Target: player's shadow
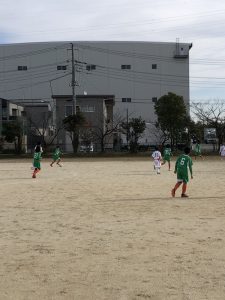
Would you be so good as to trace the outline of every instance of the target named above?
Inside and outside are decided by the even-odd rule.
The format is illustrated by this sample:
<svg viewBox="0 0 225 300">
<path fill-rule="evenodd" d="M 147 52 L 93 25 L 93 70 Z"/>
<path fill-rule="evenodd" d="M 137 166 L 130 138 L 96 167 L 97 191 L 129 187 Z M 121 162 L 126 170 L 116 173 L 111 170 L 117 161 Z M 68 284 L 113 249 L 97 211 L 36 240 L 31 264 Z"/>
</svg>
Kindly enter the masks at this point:
<svg viewBox="0 0 225 300">
<path fill-rule="evenodd" d="M 0 178 L 0 181 L 4 181 L 5 180 L 9 181 L 18 180 L 29 180 L 33 178 L 31 177 L 13 177 L 15 178 L 11 177 L 3 177 L 5 178 Z"/>
<path fill-rule="evenodd" d="M 196 200 L 195 199 L 199 200 L 203 199 L 201 200 L 210 199 L 225 199 L 225 195 L 223 196 L 205 196 L 204 197 L 202 196 L 197 197 L 199 196 L 195 197 L 197 196 L 194 197 L 191 197 L 191 196 L 186 200 L 190 200 L 188 199 L 192 200 Z"/>
<path fill-rule="evenodd" d="M 198 170 L 194 173 L 199 174 L 210 173 L 211 175 L 212 171 L 211 170 L 207 170 L 201 171 L 202 170 Z M 219 171 L 221 170 L 215 170 L 214 169 L 213 174 L 222 174 L 223 173 L 224 175 L 224 170 Z"/>
<path fill-rule="evenodd" d="M 117 174 L 117 175 L 132 176 L 151 176 L 157 173 L 153 171 L 151 172 L 147 171 L 149 172 L 143 173 L 144 172 L 140 173 L 136 172 L 122 173 Z"/>
<path fill-rule="evenodd" d="M 178 196 L 173 198 L 174 197 L 169 196 L 165 197 L 155 197 L 137 198 L 125 198 L 117 199 L 119 198 L 106 200 L 103 202 L 107 201 L 108 202 L 123 202 L 128 201 L 126 202 L 138 201 L 136 202 L 141 201 L 158 200 L 174 201 L 177 200 L 185 202 L 187 202 L 191 200 L 197 200 L 214 199 L 225 199 L 225 196 L 216 196 L 194 197 L 183 198 Z"/>
</svg>

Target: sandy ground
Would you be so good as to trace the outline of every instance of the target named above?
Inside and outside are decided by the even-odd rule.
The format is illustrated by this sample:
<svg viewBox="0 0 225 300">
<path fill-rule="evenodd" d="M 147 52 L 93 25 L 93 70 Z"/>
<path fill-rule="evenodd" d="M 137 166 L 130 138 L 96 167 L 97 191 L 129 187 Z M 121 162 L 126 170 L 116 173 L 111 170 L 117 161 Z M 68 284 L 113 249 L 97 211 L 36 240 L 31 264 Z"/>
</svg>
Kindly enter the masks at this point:
<svg viewBox="0 0 225 300">
<path fill-rule="evenodd" d="M 221 162 L 218 157 L 194 162 L 194 178 L 190 183 L 188 189 L 189 199 L 180 198 L 180 192 L 174 200 L 170 195 L 170 191 L 176 180 L 175 175 L 164 166 L 160 176 L 153 171 L 153 162 L 149 159 L 79 159 L 72 161 L 65 161 L 62 168 L 49 166 L 49 160 L 43 160 L 42 171 L 35 180 L 31 178 L 30 160 L 16 161 L 0 161 L 0 274 L 0 299 L 27 300 L 33 299 L 118 300 L 152 299 L 157 300 L 208 300 L 225 300 L 225 161 Z"/>
</svg>

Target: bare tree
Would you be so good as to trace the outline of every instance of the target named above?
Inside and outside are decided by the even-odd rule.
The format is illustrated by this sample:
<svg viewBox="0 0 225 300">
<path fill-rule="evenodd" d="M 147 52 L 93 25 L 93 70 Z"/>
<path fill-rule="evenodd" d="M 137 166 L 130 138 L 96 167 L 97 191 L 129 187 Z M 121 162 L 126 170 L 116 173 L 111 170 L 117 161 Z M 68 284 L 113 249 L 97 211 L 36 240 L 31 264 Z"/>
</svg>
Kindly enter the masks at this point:
<svg viewBox="0 0 225 300">
<path fill-rule="evenodd" d="M 31 135 L 35 137 L 39 137 L 40 140 L 45 148 L 47 148 L 54 143 L 54 142 L 63 126 L 62 122 L 56 126 L 52 126 L 52 112 L 48 111 L 40 116 L 38 119 L 36 115 L 34 118 L 34 115 L 30 114 L 27 117 L 28 125 L 27 123 L 28 131 L 29 129 Z"/>
<path fill-rule="evenodd" d="M 154 139 L 157 145 L 161 145 L 163 146 L 170 140 L 169 133 L 168 134 L 167 130 L 163 130 L 158 122 L 151 122 L 149 123 L 151 127 L 149 128 L 148 129 L 150 135 L 155 137 L 154 138 Z"/>
<path fill-rule="evenodd" d="M 85 147 L 85 151 L 88 152 L 92 151 L 91 150 L 91 147 L 93 147 L 94 137 L 94 132 L 92 128 L 88 125 L 83 127 L 80 129 L 80 141 L 81 145 Z"/>
<path fill-rule="evenodd" d="M 107 115 L 103 115 L 98 117 L 98 121 L 97 124 L 92 127 L 93 129 L 93 138 L 95 142 L 97 142 L 100 146 L 101 152 L 105 151 L 107 145 L 112 144 L 113 144 L 113 136 L 115 133 L 119 133 L 120 127 L 120 123 L 121 125 L 123 118 L 119 115 L 114 115 L 113 118 L 109 118 Z"/>
<path fill-rule="evenodd" d="M 192 106 L 192 111 L 193 113 L 197 118 L 204 126 L 204 127 L 208 127 L 215 128 L 216 130 L 218 141 L 218 149 L 223 142 L 225 137 L 225 103 L 218 100 L 216 101 L 212 103 L 193 103 Z"/>
</svg>

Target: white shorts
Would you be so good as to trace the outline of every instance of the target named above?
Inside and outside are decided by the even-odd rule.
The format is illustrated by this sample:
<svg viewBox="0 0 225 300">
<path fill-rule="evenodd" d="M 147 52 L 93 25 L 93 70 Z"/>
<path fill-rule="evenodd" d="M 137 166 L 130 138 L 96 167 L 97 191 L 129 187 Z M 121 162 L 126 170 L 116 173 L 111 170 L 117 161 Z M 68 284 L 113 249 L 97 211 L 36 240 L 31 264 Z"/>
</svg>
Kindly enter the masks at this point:
<svg viewBox="0 0 225 300">
<path fill-rule="evenodd" d="M 156 168 L 160 168 L 161 166 L 161 161 L 157 159 L 154 160 L 154 165 Z"/>
</svg>

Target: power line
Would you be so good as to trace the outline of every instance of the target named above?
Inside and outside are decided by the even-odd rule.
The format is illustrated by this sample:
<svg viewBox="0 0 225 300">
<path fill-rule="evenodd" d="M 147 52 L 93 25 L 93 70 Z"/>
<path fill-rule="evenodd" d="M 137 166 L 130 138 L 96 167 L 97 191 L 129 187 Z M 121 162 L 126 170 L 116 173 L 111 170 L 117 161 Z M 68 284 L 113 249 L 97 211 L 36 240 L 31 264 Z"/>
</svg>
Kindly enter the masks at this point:
<svg viewBox="0 0 225 300">
<path fill-rule="evenodd" d="M 130 81 L 135 83 L 150 84 L 148 83 L 157 84 L 163 84 L 167 86 L 172 86 L 189 87 L 189 85 L 185 79 L 189 79 L 189 76 L 157 73 L 158 72 L 146 72 L 134 70 L 125 71 L 118 68 L 105 66 L 101 65 L 95 65 L 102 70 L 97 70 L 90 74 L 119 80 L 123 80 Z M 224 83 L 222 82 L 215 82 L 203 81 L 205 79 L 213 80 L 225 80 L 225 77 L 193 76 L 190 83 L 191 86 L 196 85 L 200 86 L 203 85 L 209 85 L 204 88 L 209 88 L 222 87 L 223 89 Z M 110 50 L 103 48 L 96 47 L 88 46 L 84 46 L 84 49 L 95 49 L 92 51 L 102 51 L 106 53 L 116 54 L 126 56 L 134 55 L 141 58 L 143 54 L 137 53 L 135 52 L 133 53 L 125 51 L 114 50 Z M 39 72 L 32 76 L 28 73 L 22 77 L 16 76 L 8 79 L 3 77 L 2 81 L 11 81 L 12 78 L 15 81 L 20 81 L 28 79 L 37 78 L 41 77 L 43 73 Z M 57 63 L 41 65 L 29 68 L 29 70 L 36 70 L 41 68 L 45 68 L 49 67 L 54 66 L 60 63 L 67 63 L 71 60 L 65 60 Z M 56 47 L 51 47 L 40 50 L 45 54 L 46 52 L 56 50 Z M 19 55 L 31 55 L 31 52 L 26 52 Z M 5 71 L 2 71 L 3 74 L 9 72 L 13 72 L 13 70 L 9 70 Z M 59 49 L 63 48 L 64 49 L 67 44 L 63 44 Z M 36 55 L 38 51 L 33 51 L 32 54 Z M 43 76 L 43 77 L 47 77 L 47 70 Z M 48 70 L 49 74 L 55 72 Z M 196 81 L 198 79 L 203 79 L 202 81 Z M 208 86 L 213 83 L 215 86 Z M 12 54 L 11 58 L 15 56 Z M 83 64 L 85 62 L 79 62 Z"/>
<path fill-rule="evenodd" d="M 118 68 L 105 66 L 96 64 L 96 66 L 101 68 L 104 69 L 108 69 L 118 71 L 125 73 L 126 73 L 126 76 L 130 74 L 129 73 L 141 74 L 146 75 L 151 75 L 155 77 L 160 76 L 160 78 L 165 76 L 166 77 L 182 78 L 187 79 L 190 77 L 185 75 L 178 75 L 162 73 L 158 73 L 148 72 L 133 70 L 123 70 Z M 200 76 L 191 76 L 191 77 L 192 78 L 197 79 L 212 79 L 221 80 L 225 80 L 225 77 L 218 77 Z"/>
<path fill-rule="evenodd" d="M 134 77 L 128 76 L 128 73 L 124 74 L 111 71 L 109 74 L 107 71 L 101 70 L 96 70 L 92 73 L 90 73 L 90 75 L 103 77 L 107 79 L 108 78 L 120 80 L 123 80 L 129 82 L 145 84 L 154 84 L 158 85 L 162 84 L 165 86 L 172 86 L 189 87 L 189 84 L 185 82 L 179 82 L 178 80 L 158 78 L 147 78 L 142 76 L 136 77 L 138 76 Z M 214 87 L 224 88 L 224 84 L 222 83 L 214 83 L 214 86 L 203 86 L 206 88 L 216 88 Z M 209 84 L 206 82 L 194 82 L 190 84 L 193 85 L 200 86 L 204 83 L 205 84 Z"/>
<path fill-rule="evenodd" d="M 32 67 L 29 67 L 27 71 L 25 72 L 30 72 L 28 71 L 32 70 L 30 71 L 42 68 L 45 68 L 59 65 L 65 63 L 67 64 L 71 61 L 69 60 L 64 60 L 62 61 L 61 61 L 49 64 L 45 64 Z M 12 70 L 7 70 L 1 71 L 0 69 L 0 74 L 5 74 L 10 73 L 17 72 L 19 71 L 14 69 Z"/>
<path fill-rule="evenodd" d="M 172 57 L 158 55 L 154 55 L 143 53 L 133 51 L 133 52 L 117 50 L 112 50 L 105 48 L 82 44 L 83 43 L 76 43 L 76 45 L 80 48 L 92 51 L 96 51 L 98 52 L 110 54 L 141 59 L 148 59 L 146 60 L 153 59 L 159 61 L 172 61 L 175 59 Z M 68 41 L 68 43 L 64 43 L 61 45 L 56 46 L 43 49 L 39 50 L 34 50 L 29 52 L 25 52 L 20 54 L 16 54 L 8 56 L 1 57 L 0 60 L 1 61 L 18 58 L 26 57 L 46 53 L 60 49 L 66 49 L 69 43 Z M 189 64 L 197 64 L 214 65 L 218 65 L 225 64 L 225 60 L 214 59 L 210 59 L 206 58 L 207 59 L 192 59 Z M 184 63 L 181 59 L 178 63 Z"/>
<path fill-rule="evenodd" d="M 47 30 L 33 31 L 29 31 L 29 34 L 40 34 L 48 32 L 51 33 L 67 32 L 71 31 L 75 31 L 75 30 L 80 32 L 85 31 L 96 31 L 96 29 L 104 30 L 108 30 L 110 27 L 115 28 L 115 27 L 128 26 L 135 26 L 150 25 L 159 23 L 161 24 L 164 22 L 168 23 L 169 22 L 174 22 L 174 21 L 187 19 L 190 17 L 194 18 L 192 17 L 204 18 L 204 19 L 208 16 L 220 15 L 224 14 L 224 10 L 216 10 L 212 11 L 207 11 L 203 13 L 198 13 L 186 14 L 172 17 L 162 18 L 157 18 L 140 22 L 133 21 L 129 22 L 111 23 L 104 24 L 104 26 L 100 25 L 95 25 L 88 27 L 82 28 L 84 27 L 67 27 L 62 30 L 63 29 L 53 30 Z"/>
<path fill-rule="evenodd" d="M 5 60 L 21 58 L 35 55 L 39 55 L 45 53 L 51 52 L 60 49 L 66 49 L 68 46 L 68 44 L 62 44 L 57 46 L 46 48 L 39 50 L 35 50 L 18 54 L 8 55 L 9 56 L 0 57 L 0 61 L 5 61 Z M 6 47 L 9 45 L 1 45 L 1 47 Z M 16 44 L 12 44 L 9 46 L 13 46 Z"/>
<path fill-rule="evenodd" d="M 118 50 L 113 50 L 105 48 L 82 44 L 83 43 L 78 43 L 77 46 L 78 47 L 82 49 L 90 50 L 91 51 L 115 55 L 126 57 L 135 58 L 145 60 L 153 59 L 159 61 L 165 61 L 169 62 L 174 61 L 174 58 L 172 57 L 156 55 L 149 54 L 137 52 L 133 51 L 134 52 Z M 207 59 L 193 59 L 193 64 L 204 64 L 218 65 L 225 64 L 225 59 L 223 60 L 214 60 L 206 58 Z M 176 62 L 179 63 L 184 63 L 183 59 Z M 192 60 L 188 63 L 192 64 Z M 123 42 L 126 43 L 130 43 L 128 42 Z M 153 45 L 155 44 L 154 42 Z M 184 44 L 186 43 L 181 43 Z"/>
<path fill-rule="evenodd" d="M 10 82 L 9 83 L 13 82 L 13 83 L 21 81 L 34 80 L 32 79 L 38 78 L 56 75 L 56 71 L 54 70 L 48 70 L 50 71 L 46 71 L 33 74 L 29 76 L 29 75 L 19 77 L 5 78 L 0 81 L 4 83 Z"/>
<path fill-rule="evenodd" d="M 67 73 L 67 74 L 54 78 L 47 80 L 38 82 L 24 86 L 19 87 L 17 88 L 6 90 L 0 90 L 0 92 L 8 92 L 22 89 L 27 88 L 31 88 L 31 87 L 46 83 L 49 83 L 49 81 L 57 80 L 58 79 L 71 75 L 71 73 Z"/>
</svg>

